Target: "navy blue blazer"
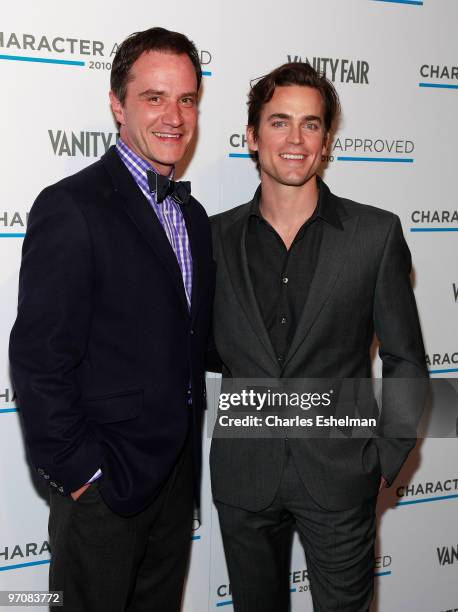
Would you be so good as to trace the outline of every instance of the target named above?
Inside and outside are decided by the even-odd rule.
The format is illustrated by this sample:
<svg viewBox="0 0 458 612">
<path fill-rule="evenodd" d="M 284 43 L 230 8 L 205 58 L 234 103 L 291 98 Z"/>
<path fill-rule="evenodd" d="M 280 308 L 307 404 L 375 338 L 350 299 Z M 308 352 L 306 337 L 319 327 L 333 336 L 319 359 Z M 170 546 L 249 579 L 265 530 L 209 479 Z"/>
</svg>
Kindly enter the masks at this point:
<svg viewBox="0 0 458 612">
<path fill-rule="evenodd" d="M 10 356 L 12 375 L 32 462 L 40 474 L 63 495 L 82 486 L 100 466 L 104 472 L 98 487 L 107 504 L 116 512 L 127 515 L 138 512 L 153 500 L 172 468 L 190 430 L 193 442 L 196 485 L 199 481 L 201 461 L 201 424 L 205 398 L 204 364 L 214 287 L 214 269 L 209 222 L 204 208 L 194 199 L 182 207 L 193 257 L 192 307 L 189 314 L 179 264 L 157 217 L 113 147 L 100 160 L 80 172 L 45 189 L 33 205 L 24 244 L 20 276 L 18 314 L 10 338 Z M 192 405 L 187 402 L 191 381 Z"/>
</svg>

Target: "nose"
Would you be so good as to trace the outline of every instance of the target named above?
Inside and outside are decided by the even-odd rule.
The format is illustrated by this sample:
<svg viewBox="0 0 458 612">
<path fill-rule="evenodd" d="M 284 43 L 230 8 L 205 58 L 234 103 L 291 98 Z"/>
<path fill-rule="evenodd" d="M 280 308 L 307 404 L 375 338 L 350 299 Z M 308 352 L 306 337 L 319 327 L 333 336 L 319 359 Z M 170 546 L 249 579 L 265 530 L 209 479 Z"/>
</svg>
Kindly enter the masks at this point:
<svg viewBox="0 0 458 612">
<path fill-rule="evenodd" d="M 179 104 L 174 101 L 170 101 L 163 115 L 162 120 L 164 124 L 175 128 L 180 126 L 183 122 L 182 111 Z"/>
<path fill-rule="evenodd" d="M 292 144 L 302 144 L 304 140 L 303 135 L 303 133 L 300 125 L 299 124 L 297 125 L 291 125 L 289 131 L 287 135 L 287 141 Z"/>
</svg>

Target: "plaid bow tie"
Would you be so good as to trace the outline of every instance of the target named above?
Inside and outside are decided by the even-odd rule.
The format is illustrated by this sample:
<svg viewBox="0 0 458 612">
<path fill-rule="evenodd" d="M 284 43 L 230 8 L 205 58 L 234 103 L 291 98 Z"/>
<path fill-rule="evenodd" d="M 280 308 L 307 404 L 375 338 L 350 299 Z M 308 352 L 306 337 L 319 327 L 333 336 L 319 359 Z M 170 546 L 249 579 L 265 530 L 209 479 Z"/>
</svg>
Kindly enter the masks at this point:
<svg viewBox="0 0 458 612">
<path fill-rule="evenodd" d="M 182 181 L 176 182 L 164 176 L 149 170 L 147 172 L 148 184 L 150 191 L 156 194 L 156 202 L 161 203 L 167 196 L 171 196 L 176 202 L 186 204 L 188 203 L 191 195 L 191 183 L 188 181 Z"/>
</svg>

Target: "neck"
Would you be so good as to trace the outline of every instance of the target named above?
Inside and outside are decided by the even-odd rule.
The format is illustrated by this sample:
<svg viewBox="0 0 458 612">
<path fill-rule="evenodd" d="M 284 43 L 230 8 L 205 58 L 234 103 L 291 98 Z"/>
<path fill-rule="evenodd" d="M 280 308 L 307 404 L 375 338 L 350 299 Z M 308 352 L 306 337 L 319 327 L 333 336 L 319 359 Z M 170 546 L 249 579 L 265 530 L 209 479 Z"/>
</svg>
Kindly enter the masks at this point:
<svg viewBox="0 0 458 612">
<path fill-rule="evenodd" d="M 300 186 L 292 186 L 280 184 L 267 175 L 261 175 L 261 183 L 262 193 L 260 205 L 260 209 L 264 218 L 274 227 L 291 227 L 289 228 L 300 227 L 314 213 L 318 199 L 318 186 L 315 174 L 306 183 Z"/>
</svg>

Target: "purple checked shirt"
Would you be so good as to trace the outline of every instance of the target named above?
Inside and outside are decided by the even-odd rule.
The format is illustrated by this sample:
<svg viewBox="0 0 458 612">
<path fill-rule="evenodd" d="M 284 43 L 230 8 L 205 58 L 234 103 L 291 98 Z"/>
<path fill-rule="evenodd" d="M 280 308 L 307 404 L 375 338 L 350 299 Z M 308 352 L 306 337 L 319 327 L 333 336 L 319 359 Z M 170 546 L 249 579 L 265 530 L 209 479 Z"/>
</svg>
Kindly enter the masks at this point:
<svg viewBox="0 0 458 612">
<path fill-rule="evenodd" d="M 185 221 L 180 206 L 169 195 L 161 203 L 157 203 L 154 193 L 149 192 L 147 176 L 147 170 L 157 171 L 150 164 L 131 150 L 120 138 L 116 145 L 117 152 L 150 204 L 159 220 L 163 228 L 175 254 L 181 271 L 187 302 L 189 311 L 191 306 L 193 261 Z"/>
</svg>

